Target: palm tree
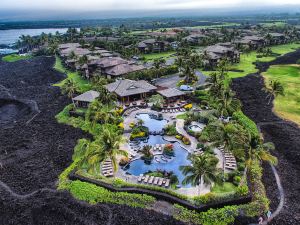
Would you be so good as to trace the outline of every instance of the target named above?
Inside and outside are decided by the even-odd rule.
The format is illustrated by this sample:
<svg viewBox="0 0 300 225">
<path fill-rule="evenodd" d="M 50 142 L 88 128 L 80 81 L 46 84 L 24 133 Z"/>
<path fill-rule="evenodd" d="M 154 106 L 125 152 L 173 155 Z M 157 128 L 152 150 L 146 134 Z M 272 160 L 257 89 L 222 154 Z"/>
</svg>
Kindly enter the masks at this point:
<svg viewBox="0 0 300 225">
<path fill-rule="evenodd" d="M 178 67 L 179 73 L 181 76 L 183 72 L 184 63 L 185 63 L 182 57 L 178 57 L 175 61 L 175 63 Z"/>
<path fill-rule="evenodd" d="M 248 156 L 247 165 L 251 166 L 252 162 L 256 160 L 261 161 L 266 161 L 274 165 L 275 164 L 277 164 L 277 159 L 275 156 L 271 155 L 270 151 L 276 150 L 274 144 L 270 142 L 264 143 L 263 142 L 261 139 L 257 138 L 252 138 L 252 139 L 249 146 Z"/>
<path fill-rule="evenodd" d="M 276 97 L 280 95 L 283 96 L 285 95 L 284 91 L 284 87 L 283 86 L 279 81 L 275 80 L 275 81 L 272 80 L 270 81 L 268 86 L 262 89 L 267 93 L 268 93 L 267 97 L 265 98 L 269 98 L 268 105 L 269 105 L 272 99 L 272 97 Z"/>
<path fill-rule="evenodd" d="M 106 105 L 104 105 L 98 100 L 96 100 L 90 104 L 86 114 L 85 119 L 88 121 L 92 121 L 92 126 L 94 129 L 97 123 L 104 124 L 110 123 L 111 124 L 115 124 L 116 122 L 116 118 L 115 116 L 110 109 L 110 107 Z"/>
<path fill-rule="evenodd" d="M 111 128 L 108 128 L 103 130 L 101 135 L 99 138 L 99 144 L 100 144 L 103 151 L 104 156 L 104 160 L 105 159 L 109 158 L 112 162 L 114 169 L 114 171 L 116 171 L 118 167 L 117 158 L 115 158 L 119 155 L 123 156 L 128 157 L 128 153 L 126 151 L 118 149 L 120 145 L 124 140 L 122 136 L 123 135 L 116 134 L 116 131 Z"/>
<path fill-rule="evenodd" d="M 73 98 L 73 96 L 78 90 L 78 88 L 75 82 L 71 79 L 67 79 L 63 84 L 61 87 L 61 90 L 63 94 L 67 94 L 69 98 Z"/>
<path fill-rule="evenodd" d="M 191 158 L 192 165 L 182 166 L 180 166 L 180 169 L 185 176 L 186 176 L 182 182 L 184 185 L 189 184 L 193 186 L 195 186 L 199 185 L 198 190 L 198 195 L 200 195 L 201 189 L 204 183 L 209 184 L 213 182 L 218 181 L 218 170 L 216 166 L 218 163 L 218 159 L 214 156 L 210 154 L 205 154 L 197 156 L 193 155 Z"/>
<path fill-rule="evenodd" d="M 96 171 L 96 168 L 100 168 L 99 165 L 101 161 L 103 161 L 105 156 L 101 147 L 98 142 L 94 141 L 95 142 L 91 142 L 91 141 L 86 139 L 82 139 L 76 147 L 74 152 L 73 159 L 75 161 L 77 161 L 77 165 L 81 168 L 85 166 L 86 167 L 87 167 L 88 172 L 91 172 L 92 170 Z"/>
<path fill-rule="evenodd" d="M 163 97 L 161 95 L 157 94 L 158 95 L 152 95 L 150 99 L 149 98 L 149 102 L 153 103 L 154 106 L 158 108 L 161 108 L 165 101 Z"/>
<path fill-rule="evenodd" d="M 219 121 L 215 121 L 217 122 L 210 123 L 208 128 L 210 132 L 209 133 L 210 138 L 214 145 L 218 147 L 223 146 L 228 151 L 230 151 L 234 153 L 234 155 L 244 155 L 244 150 L 242 150 L 246 147 L 249 142 L 249 136 L 240 125 L 235 123 L 231 123 L 225 124 Z"/>
<path fill-rule="evenodd" d="M 218 110 L 222 118 L 225 114 L 225 116 L 229 116 L 230 115 L 238 109 L 240 108 L 240 104 L 239 100 L 234 97 L 235 95 L 228 87 L 221 92 L 221 96 L 217 99 L 218 106 Z"/>
</svg>

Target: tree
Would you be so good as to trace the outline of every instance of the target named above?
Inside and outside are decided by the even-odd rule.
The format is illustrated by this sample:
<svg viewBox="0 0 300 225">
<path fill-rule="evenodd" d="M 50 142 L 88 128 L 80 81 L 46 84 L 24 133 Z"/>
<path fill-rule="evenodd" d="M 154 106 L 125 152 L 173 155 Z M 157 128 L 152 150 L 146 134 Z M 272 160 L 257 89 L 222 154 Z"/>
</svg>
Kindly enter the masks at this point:
<svg viewBox="0 0 300 225">
<path fill-rule="evenodd" d="M 99 96 L 98 99 L 103 103 L 101 104 L 108 105 L 112 106 L 116 104 L 117 99 L 117 95 L 114 93 L 108 91 L 103 85 L 99 84 L 100 85 L 94 85 L 94 89 L 99 92 Z"/>
<path fill-rule="evenodd" d="M 156 95 L 152 95 L 150 99 L 149 98 L 149 102 L 153 103 L 154 106 L 158 108 L 161 108 L 165 101 L 163 97 L 161 95 L 157 94 Z"/>
<path fill-rule="evenodd" d="M 193 186 L 195 186 L 199 185 L 198 190 L 198 195 L 200 195 L 201 189 L 204 183 L 209 184 L 213 182 L 218 181 L 218 170 L 216 166 L 217 166 L 218 160 L 215 156 L 206 153 L 206 154 L 201 155 L 197 156 L 193 155 L 191 158 L 191 165 L 184 166 L 180 166 L 180 169 L 185 176 L 186 176 L 182 182 L 184 185 L 189 184 Z"/>
<path fill-rule="evenodd" d="M 92 125 L 94 129 L 97 123 L 104 124 L 110 123 L 111 124 L 115 124 L 117 120 L 117 119 L 111 110 L 111 109 L 108 105 L 104 105 L 98 100 L 96 100 L 90 104 L 88 109 L 86 113 L 85 119 L 92 122 Z"/>
<path fill-rule="evenodd" d="M 61 87 L 61 90 L 63 94 L 67 94 L 69 98 L 73 98 L 74 92 L 75 94 L 78 90 L 76 83 L 71 79 L 67 79 L 63 84 Z"/>
<path fill-rule="evenodd" d="M 209 133 L 210 139 L 213 143 L 214 145 L 218 147 L 223 146 L 227 151 L 231 151 L 236 156 L 244 156 L 244 148 L 248 146 L 249 141 L 249 137 L 248 133 L 244 130 L 242 126 L 236 123 L 231 123 L 225 124 L 220 121 L 216 121 L 212 123 L 210 123 L 207 127 L 207 129 Z"/>
<path fill-rule="evenodd" d="M 265 98 L 269 98 L 268 105 L 269 105 L 272 99 L 272 97 L 276 97 L 280 95 L 283 96 L 285 95 L 284 88 L 282 84 L 278 81 L 275 80 L 275 81 L 272 80 L 270 81 L 268 86 L 262 89 L 267 93 L 268 93 L 267 97 Z"/>
<path fill-rule="evenodd" d="M 240 108 L 240 104 L 239 100 L 234 97 L 235 96 L 233 92 L 228 88 L 225 89 L 221 91 L 221 95 L 217 100 L 218 106 L 217 108 L 222 118 L 224 116 L 229 116 Z"/>
<path fill-rule="evenodd" d="M 76 147 L 74 152 L 73 159 L 75 161 L 77 161 L 77 166 L 81 167 L 79 168 L 86 167 L 89 173 L 93 170 L 95 171 L 98 167 L 99 169 L 101 167 L 99 165 L 101 161 L 103 161 L 105 156 L 101 147 L 97 141 L 91 142 L 92 141 L 86 139 L 82 139 Z"/>
<path fill-rule="evenodd" d="M 272 155 L 271 155 L 270 151 L 275 150 L 275 148 L 274 144 L 270 142 L 264 143 L 263 142 L 261 139 L 257 138 L 252 138 L 252 139 L 249 145 L 248 158 L 247 163 L 250 167 L 252 163 L 252 162 L 257 160 L 261 162 L 262 161 L 266 161 L 272 164 L 277 164 L 277 158 Z"/>
<path fill-rule="evenodd" d="M 103 151 L 104 156 L 104 160 L 105 159 L 109 158 L 112 162 L 114 170 L 115 171 L 116 171 L 118 167 L 117 158 L 115 158 L 119 155 L 123 156 L 128 157 L 128 153 L 124 150 L 122 150 L 119 148 L 121 143 L 124 141 L 122 135 L 117 134 L 115 130 L 109 127 L 104 129 L 103 130 L 100 137 L 99 138 L 99 144 L 100 144 Z"/>
</svg>

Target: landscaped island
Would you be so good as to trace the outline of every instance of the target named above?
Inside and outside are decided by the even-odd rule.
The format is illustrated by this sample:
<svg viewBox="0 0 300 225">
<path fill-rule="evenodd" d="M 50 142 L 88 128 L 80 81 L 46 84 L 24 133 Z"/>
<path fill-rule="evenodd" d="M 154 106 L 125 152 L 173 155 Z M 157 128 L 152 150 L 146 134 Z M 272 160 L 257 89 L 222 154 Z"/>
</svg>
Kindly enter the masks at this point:
<svg viewBox="0 0 300 225">
<path fill-rule="evenodd" d="M 295 50 L 299 47 L 297 32 L 287 34 L 274 32 L 271 27 L 267 32 L 259 29 L 254 33 L 241 29 L 241 35 L 233 33 L 234 38 L 230 39 L 229 31 L 224 28 L 220 29 L 203 31 L 196 28 L 183 35 L 183 30 L 158 32 L 160 38 L 153 38 L 154 33 L 145 32 L 149 37 L 125 47 L 120 39 L 119 49 L 111 47 L 116 37 L 104 40 L 78 35 L 76 30 L 69 29 L 64 39 L 53 43 L 45 49 L 37 49 L 35 54 L 56 54 L 54 69 L 67 75 L 66 79 L 54 85 L 70 98 L 70 103 L 56 117 L 57 121 L 80 129 L 91 135 L 90 139 L 84 138 L 79 140 L 74 150 L 73 162 L 59 177 L 58 189 L 67 190 L 75 197 L 93 204 L 102 202 L 128 205 L 133 207 L 150 208 L 159 200 L 167 201 L 174 210 L 173 216 L 180 220 L 197 224 L 231 224 L 238 215 L 250 217 L 260 216 L 269 210 L 269 203 L 262 180 L 262 161 L 277 164 L 277 159 L 270 154 L 276 147 L 271 143 L 265 143 L 255 124 L 241 110 L 241 104 L 231 89 L 231 79 L 257 72 L 255 63 L 272 61 L 279 56 Z M 281 66 L 287 75 L 297 79 L 299 74 L 297 65 Z M 279 67 L 275 66 L 266 72 L 266 82 L 273 80 Z M 266 88 L 271 98 L 278 95 L 278 88 Z M 276 104 L 285 100 L 278 98 L 275 102 L 275 111 L 282 112 Z M 286 90 L 292 89 L 285 79 L 281 81 Z M 165 36 L 178 37 L 179 41 L 168 41 Z M 205 47 L 200 54 L 195 50 L 199 45 Z M 225 39 L 221 42 L 213 38 L 217 34 Z M 297 112 L 297 108 L 295 104 L 289 111 Z M 296 117 L 288 116 L 296 121 Z M 287 110 L 283 115 L 289 115 Z"/>
</svg>

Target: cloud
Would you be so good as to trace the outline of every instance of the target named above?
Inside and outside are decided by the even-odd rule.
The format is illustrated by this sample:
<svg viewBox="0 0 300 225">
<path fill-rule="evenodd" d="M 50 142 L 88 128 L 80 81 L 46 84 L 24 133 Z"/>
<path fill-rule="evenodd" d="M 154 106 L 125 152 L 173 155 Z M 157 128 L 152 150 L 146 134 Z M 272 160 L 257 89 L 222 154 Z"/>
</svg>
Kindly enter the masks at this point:
<svg viewBox="0 0 300 225">
<path fill-rule="evenodd" d="M 262 4 L 267 5 L 294 4 L 300 0 L 263 0 L 265 1 L 257 0 L 1 0 L 0 9 L 23 9 L 32 10 L 36 9 L 57 10 L 74 10 L 87 11 L 91 10 L 95 11 L 108 10 L 137 10 L 141 9 L 146 10 L 154 10 L 161 9 L 159 10 L 176 9 L 186 9 L 209 8 L 217 8 L 245 6 L 245 5 L 254 6 L 261 6 Z"/>
</svg>

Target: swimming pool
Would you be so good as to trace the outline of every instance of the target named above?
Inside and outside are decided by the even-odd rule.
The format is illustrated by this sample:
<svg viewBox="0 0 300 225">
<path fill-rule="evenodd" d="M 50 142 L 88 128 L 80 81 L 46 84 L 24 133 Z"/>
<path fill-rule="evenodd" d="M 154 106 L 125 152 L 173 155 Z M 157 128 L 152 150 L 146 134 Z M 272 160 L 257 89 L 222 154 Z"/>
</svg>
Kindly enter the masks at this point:
<svg viewBox="0 0 300 225">
<path fill-rule="evenodd" d="M 186 165 L 190 165 L 191 162 L 188 158 L 189 153 L 184 149 L 180 146 L 180 144 L 176 142 L 177 143 L 172 143 L 174 148 L 174 156 L 169 158 L 168 162 L 167 162 L 160 160 L 160 162 L 158 162 L 154 159 L 152 160 L 150 164 L 147 164 L 141 159 L 136 160 L 130 163 L 124 170 L 129 173 L 133 175 L 138 176 L 147 172 L 150 170 L 153 171 L 161 170 L 170 172 L 171 170 L 178 178 L 180 186 L 181 184 L 182 186 L 182 181 L 185 177 L 179 169 L 180 166 Z M 163 144 L 167 144 L 171 142 L 169 142 L 164 140 L 162 136 L 159 135 L 157 136 L 150 135 L 148 140 L 146 142 L 142 142 L 141 141 L 140 146 L 148 145 Z M 185 187 L 190 187 L 190 185 L 186 185 Z"/>
<path fill-rule="evenodd" d="M 200 132 L 204 129 L 205 125 L 203 124 L 192 122 L 192 125 L 188 126 L 190 127 L 188 128 L 194 132 Z"/>
<path fill-rule="evenodd" d="M 137 113 L 136 118 L 144 121 L 144 123 L 143 125 L 149 128 L 150 133 L 151 132 L 155 131 L 158 132 L 162 131 L 165 126 L 166 125 L 168 121 L 163 119 L 164 120 L 159 120 L 152 118 L 151 117 L 149 114 L 143 113 L 142 114 L 138 114 Z"/>
</svg>

